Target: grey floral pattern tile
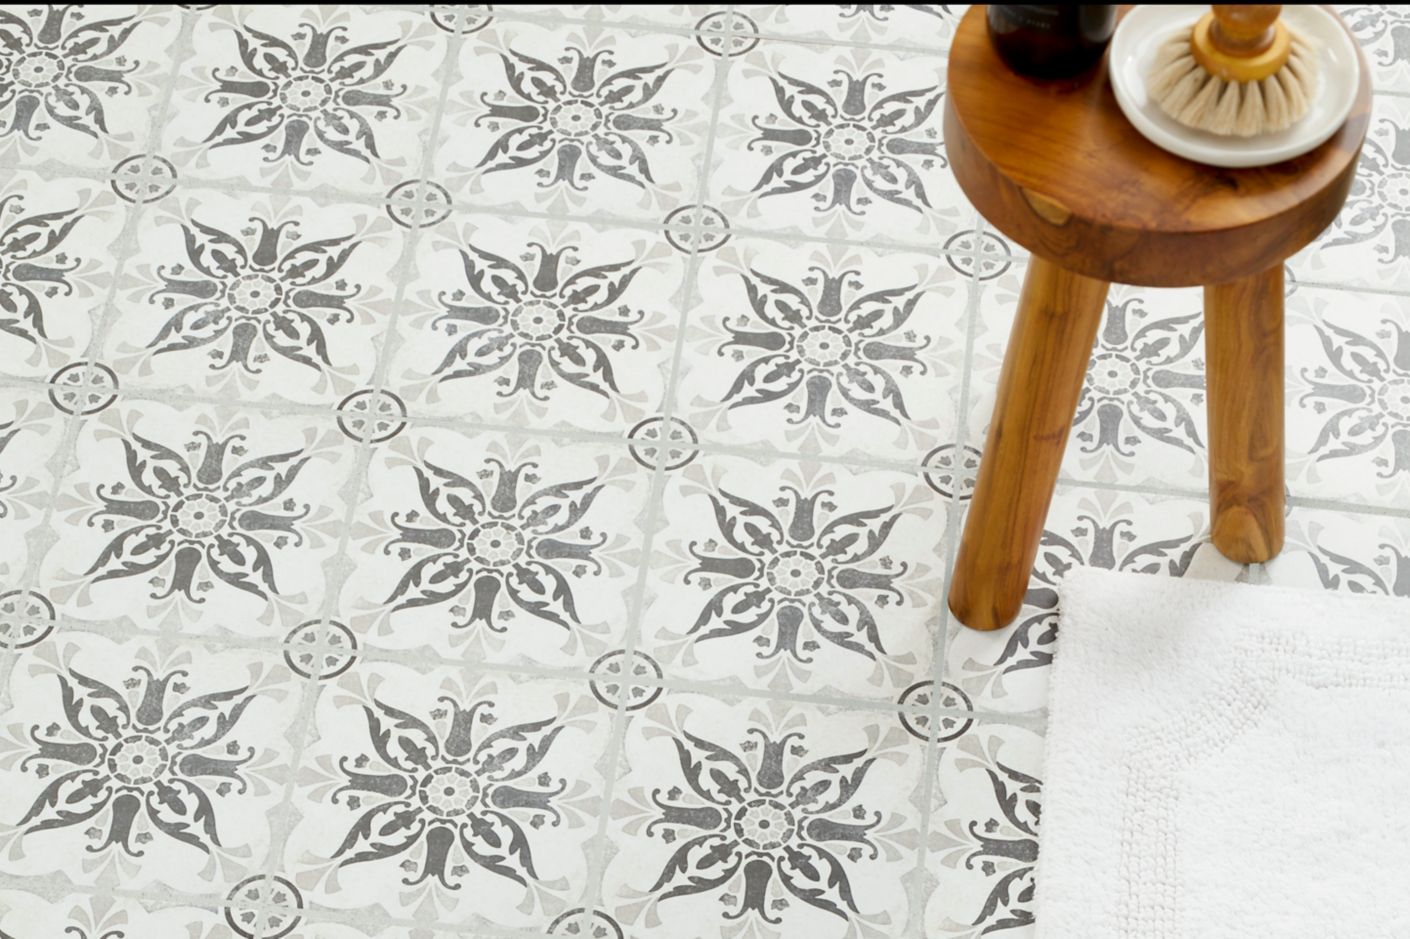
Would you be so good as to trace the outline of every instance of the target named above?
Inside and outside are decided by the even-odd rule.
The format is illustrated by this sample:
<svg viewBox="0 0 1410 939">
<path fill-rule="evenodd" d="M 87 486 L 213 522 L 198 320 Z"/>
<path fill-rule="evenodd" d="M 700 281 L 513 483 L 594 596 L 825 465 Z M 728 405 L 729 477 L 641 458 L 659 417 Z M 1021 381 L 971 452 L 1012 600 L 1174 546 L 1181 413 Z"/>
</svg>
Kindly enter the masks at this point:
<svg viewBox="0 0 1410 939">
<path fill-rule="evenodd" d="M 458 5 L 345 7 L 188 5 L 7 7 L 0 21 L 0 547 L 0 787 L 0 938 L 344 939 L 479 936 L 909 939 L 1032 936 L 1041 834 L 1043 726 L 1061 580 L 1074 566 L 1410 597 L 1410 281 L 1406 275 L 1410 32 L 1398 7 L 1342 7 L 1377 81 L 1372 130 L 1344 212 L 1287 270 L 1287 546 L 1267 565 L 1227 562 L 1209 542 L 1201 294 L 1113 286 L 1023 608 L 1015 624 L 990 634 L 963 629 L 945 607 L 1028 254 L 980 218 L 953 180 L 941 134 L 948 48 L 963 5 Z"/>
<path fill-rule="evenodd" d="M 1207 473 L 1202 296 L 1200 289 L 1164 290 L 1112 285 L 1074 418 L 1072 435 L 1063 462 L 1064 477 L 1097 482 L 1155 483 L 1182 489 L 1203 489 Z M 1015 264 L 984 282 L 979 299 L 979 328 L 975 339 L 974 374 L 983 380 L 972 383 L 968 425 L 984 439 L 993 410 L 999 372 L 1027 265 Z"/>
<path fill-rule="evenodd" d="M 449 668 L 427 672 L 387 664 L 342 675 L 320 695 L 315 714 L 315 735 L 299 778 L 306 800 L 285 852 L 292 879 L 311 903 L 336 909 L 378 911 L 400 918 L 431 909 L 448 921 L 512 927 L 546 924 L 564 914 L 583 887 L 586 859 L 583 843 L 596 827 L 587 823 L 599 812 L 602 786 L 593 765 L 605 744 L 611 713 L 576 684 L 549 681 L 469 680 Z"/>
<path fill-rule="evenodd" d="M 947 170 L 940 128 L 944 90 L 944 60 L 938 57 L 886 55 L 862 49 L 850 50 L 766 42 L 742 56 L 728 77 L 728 94 L 720 113 L 720 140 L 711 169 L 709 192 L 730 214 L 753 227 L 797 230 L 799 226 L 835 237 L 934 245 L 974 217 Z"/>
<path fill-rule="evenodd" d="M 556 446 L 509 437 L 470 436 L 443 430 L 428 430 L 399 437 L 377 451 L 368 472 L 366 495 L 353 519 L 352 533 L 357 549 L 354 573 L 344 588 L 341 606 L 350 627 L 368 643 L 389 648 L 429 647 L 445 655 L 487 660 L 585 666 L 623 640 L 628 612 L 626 595 L 640 557 L 650 472 L 621 450 L 598 445 Z"/>
<path fill-rule="evenodd" d="M 1374 99 L 1370 125 L 1357 173 L 1346 202 L 1336 221 L 1310 246 L 1289 261 L 1296 277 L 1307 282 L 1357 285 L 1403 291 L 1410 289 L 1410 98 L 1382 94 Z"/>
<path fill-rule="evenodd" d="M 628 771 L 614 811 L 613 840 L 618 853 L 606 872 L 605 888 L 616 909 L 616 918 L 637 936 L 676 935 L 701 928 L 717 934 L 777 936 L 820 929 L 828 935 L 896 935 L 907 914 L 901 877 L 912 871 L 920 841 L 917 800 L 923 769 L 895 715 L 822 711 L 806 706 L 735 705 L 703 697 L 665 697 L 634 718 L 623 748 Z"/>
<path fill-rule="evenodd" d="M 438 65 L 445 54 L 445 33 L 424 16 L 411 11 L 329 12 L 317 7 L 213 7 L 194 20 L 191 56 L 183 68 L 173 102 L 174 115 L 161 141 L 180 169 L 197 175 L 305 188 L 322 185 L 381 193 L 401 178 L 418 173 L 424 153 Z"/>
<path fill-rule="evenodd" d="M 762 240 L 736 240 L 712 252 L 701 266 L 696 310 L 690 315 L 685 355 L 688 368 L 677 391 L 677 407 L 685 418 L 713 438 L 740 444 L 764 444 L 784 451 L 882 456 L 907 461 L 954 437 L 954 414 L 964 349 L 954 338 L 961 333 L 969 299 L 968 278 L 940 260 L 920 255 L 886 254 L 831 248 L 800 251 Z"/>
<path fill-rule="evenodd" d="M 475 34 L 460 48 L 459 80 L 453 84 L 434 170 L 457 194 L 477 205 L 501 205 L 575 213 L 592 211 L 656 218 L 696 197 L 713 73 L 708 54 L 689 38 L 671 34 L 643 35 L 608 30 L 591 24 L 550 26 L 505 20 Z"/>
<path fill-rule="evenodd" d="M 1301 289 L 1288 303 L 1288 420 L 1289 483 L 1294 494 L 1362 503 L 1403 505 L 1410 490 L 1410 307 L 1404 297 L 1310 288 Z"/>
<path fill-rule="evenodd" d="M 949 679 L 977 709 L 996 712 L 1027 713 L 1045 707 L 1048 669 L 1052 661 L 1058 621 L 1058 585 L 1069 570 L 1082 566 L 1177 577 L 1188 575 L 1199 557 L 1194 575 L 1218 580 L 1239 566 L 1212 560 L 1207 542 L 1207 507 L 1203 501 L 1060 486 L 1051 505 L 1025 601 L 1013 625 L 986 634 L 966 628 L 950 617 L 946 663 Z"/>
<path fill-rule="evenodd" d="M 672 348 L 679 316 L 678 294 L 684 267 L 682 255 L 658 234 L 469 216 L 422 242 L 417 278 L 410 287 L 389 379 L 414 412 L 530 426 L 623 433 L 663 407 Z"/>
<path fill-rule="evenodd" d="M 740 681 L 749 686 L 808 691 L 834 690 L 857 696 L 896 699 L 906 687 L 929 674 L 942 610 L 939 593 L 947 516 L 945 500 L 915 475 L 886 471 L 848 471 L 807 464 L 786 470 L 745 460 L 703 459 L 673 473 L 663 500 L 668 526 L 657 541 L 641 645 L 671 674 L 715 682 Z"/>
</svg>

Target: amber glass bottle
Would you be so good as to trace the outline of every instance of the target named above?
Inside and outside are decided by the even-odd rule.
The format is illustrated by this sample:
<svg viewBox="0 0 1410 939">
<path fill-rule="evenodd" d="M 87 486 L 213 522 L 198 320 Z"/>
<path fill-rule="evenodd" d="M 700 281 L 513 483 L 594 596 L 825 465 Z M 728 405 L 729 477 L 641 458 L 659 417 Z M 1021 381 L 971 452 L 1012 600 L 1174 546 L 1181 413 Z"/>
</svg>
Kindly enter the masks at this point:
<svg viewBox="0 0 1410 939">
<path fill-rule="evenodd" d="M 990 37 L 1000 55 L 1009 66 L 1019 73 L 1040 78 L 1056 78 L 1073 76 L 1093 66 L 1101 57 L 1114 29 L 1116 16 L 1116 5 L 987 5 L 987 21 Z"/>
</svg>

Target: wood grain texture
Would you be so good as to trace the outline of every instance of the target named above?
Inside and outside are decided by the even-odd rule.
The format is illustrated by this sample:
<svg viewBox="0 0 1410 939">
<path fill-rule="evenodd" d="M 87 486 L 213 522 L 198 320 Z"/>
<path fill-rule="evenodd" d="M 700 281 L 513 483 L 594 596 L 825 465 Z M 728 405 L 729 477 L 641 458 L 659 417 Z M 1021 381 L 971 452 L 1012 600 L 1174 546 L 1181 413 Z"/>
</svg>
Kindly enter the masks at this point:
<svg viewBox="0 0 1410 939">
<path fill-rule="evenodd" d="M 1147 286 L 1195 286 L 1232 281 L 1275 266 L 1309 243 L 1336 217 L 1351 184 L 1370 116 L 1371 88 L 1365 61 L 1360 60 L 1361 82 L 1351 117 L 1329 141 L 1304 156 L 1268 167 L 1237 169 L 1212 168 L 1165 152 L 1142 137 L 1121 113 L 1107 78 L 1105 59 L 1088 74 L 1069 81 L 1043 82 L 1020 77 L 1003 64 L 986 35 L 983 5 L 971 7 L 959 25 L 949 55 L 944 134 L 949 161 L 966 196 L 996 228 L 1034 253 L 1094 279 Z"/>
<path fill-rule="evenodd" d="M 1242 563 L 1267 562 L 1281 550 L 1284 536 L 1284 269 L 1280 263 L 1266 272 L 1238 281 L 1205 287 L 1206 378 L 1209 431 L 1209 467 L 1212 541 L 1225 556 Z"/>
<path fill-rule="evenodd" d="M 971 506 L 962 537 L 948 600 L 952 612 L 965 625 L 978 629 L 997 629 L 1016 617 L 1025 594 L 1105 302 L 1109 284 L 1070 272 L 1036 256 L 1028 267 L 999 382 L 998 394 Z"/>
</svg>

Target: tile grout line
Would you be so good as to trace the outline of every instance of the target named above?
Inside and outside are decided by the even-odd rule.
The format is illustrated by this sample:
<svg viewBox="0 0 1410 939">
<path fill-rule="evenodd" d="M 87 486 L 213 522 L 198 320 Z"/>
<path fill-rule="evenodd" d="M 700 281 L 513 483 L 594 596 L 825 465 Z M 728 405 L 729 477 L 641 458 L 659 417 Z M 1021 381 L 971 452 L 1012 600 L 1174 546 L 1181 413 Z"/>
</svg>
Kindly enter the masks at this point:
<svg viewBox="0 0 1410 939">
<path fill-rule="evenodd" d="M 931 670 L 931 693 L 927 715 L 928 721 L 924 752 L 919 841 L 911 882 L 917 884 L 924 880 L 928 868 L 930 831 L 934 816 L 935 793 L 938 786 L 940 750 L 938 729 L 945 710 L 941 705 L 946 674 L 946 661 L 949 645 L 948 593 L 951 583 L 956 541 L 959 537 L 963 486 L 952 478 L 944 536 L 944 566 L 941 579 L 938 627 Z M 961 461 L 968 441 L 968 405 L 973 369 L 973 354 L 980 316 L 980 301 L 986 287 L 979 279 L 980 266 L 976 258 L 971 275 L 965 317 L 966 332 L 959 393 L 956 408 L 955 459 Z M 924 939 L 926 903 L 923 898 L 912 912 L 915 939 Z M 976 211 L 977 230 L 982 232 L 984 223 Z"/>
<path fill-rule="evenodd" d="M 734 6 L 726 7 L 725 54 L 718 56 L 713 84 L 710 122 L 706 130 L 696 185 L 690 253 L 683 273 L 676 336 L 660 413 L 664 436 L 657 452 L 643 525 L 644 533 L 636 583 L 632 589 L 634 596 L 628 610 L 623 656 L 628 668 L 637 648 L 641 632 L 656 535 L 664 510 L 670 449 L 667 444 L 678 391 L 693 295 L 702 260 L 700 244 L 706 228 L 700 224 L 701 208 L 705 206 L 720 119 L 728 89 L 728 78 L 735 64 L 730 53 L 735 35 Z M 593 911 L 605 902 L 604 889 L 612 805 L 618 778 L 623 774 L 630 684 L 621 683 L 607 748 L 607 763 L 597 829 L 588 845 L 587 880 L 579 930 L 589 935 Z"/>
</svg>

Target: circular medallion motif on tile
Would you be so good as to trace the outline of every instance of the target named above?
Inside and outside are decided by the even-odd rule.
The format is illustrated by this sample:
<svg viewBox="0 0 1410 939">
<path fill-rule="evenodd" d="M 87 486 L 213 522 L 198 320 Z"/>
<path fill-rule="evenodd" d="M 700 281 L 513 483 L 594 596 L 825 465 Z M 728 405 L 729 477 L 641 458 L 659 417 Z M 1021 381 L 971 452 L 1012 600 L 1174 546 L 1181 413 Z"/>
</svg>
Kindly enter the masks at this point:
<svg viewBox="0 0 1410 939">
<path fill-rule="evenodd" d="M 406 228 L 427 227 L 438 224 L 450 216 L 452 201 L 449 191 L 435 182 L 414 180 L 401 183 L 391 189 L 386 196 L 387 202 L 386 211 L 394 222 Z"/>
<path fill-rule="evenodd" d="M 959 738 L 973 726 L 973 719 L 944 714 L 938 715 L 938 723 L 934 724 L 935 716 L 928 711 L 934 704 L 934 682 L 927 680 L 912 685 L 903 692 L 897 702 L 902 707 L 901 720 L 906 730 L 914 736 L 923 740 L 933 739 L 937 742 L 948 742 Z M 939 707 L 954 710 L 972 710 L 972 703 L 967 695 L 959 687 L 943 681 L 939 695 Z"/>
<path fill-rule="evenodd" d="M 759 30 L 755 21 L 743 13 L 728 11 L 710 13 L 696 23 L 696 41 L 705 51 L 720 57 L 733 57 L 743 55 L 759 45 Z"/>
<path fill-rule="evenodd" d="M 243 939 L 280 939 L 290 934 L 300 922 L 303 900 L 297 886 L 280 876 L 257 875 L 246 879 L 233 888 L 226 899 L 225 918 L 230 927 Z"/>
<path fill-rule="evenodd" d="M 361 442 L 378 443 L 391 439 L 405 428 L 407 411 L 403 400 L 393 392 L 365 389 L 346 396 L 338 405 L 338 423 L 341 430 L 350 438 Z"/>
<path fill-rule="evenodd" d="M 932 450 L 923 458 L 924 474 L 927 483 L 934 491 L 948 498 L 958 497 L 960 502 L 969 501 L 972 497 L 982 451 L 967 445 L 961 448 L 954 444 L 946 444 Z"/>
<path fill-rule="evenodd" d="M 138 155 L 121 160 L 112 171 L 111 187 L 118 196 L 131 203 L 147 203 L 160 199 L 174 191 L 178 174 L 173 164 L 164 158 L 154 155 Z"/>
<path fill-rule="evenodd" d="M 103 410 L 114 402 L 117 396 L 118 380 L 116 374 L 108 367 L 99 363 L 75 362 L 61 368 L 49 379 L 51 401 L 57 408 L 65 413 L 82 416 L 93 414 Z"/>
<path fill-rule="evenodd" d="M 435 25 L 446 32 L 466 34 L 484 29 L 492 21 L 493 5 L 437 5 L 430 6 L 430 17 Z"/>
<path fill-rule="evenodd" d="M 711 251 L 719 248 L 729 241 L 730 237 L 728 220 L 722 211 L 710 205 L 693 205 L 675 209 L 667 215 L 663 222 L 668 228 L 665 237 L 672 246 L 681 251 L 688 253 L 693 249 L 700 251 Z"/>
<path fill-rule="evenodd" d="M 597 659 L 589 669 L 593 677 L 590 687 L 595 697 L 609 708 L 616 708 L 623 693 L 627 699 L 624 709 L 630 711 L 639 710 L 646 707 L 660 697 L 663 689 L 658 686 L 647 686 L 637 683 L 643 681 L 660 680 L 664 674 L 660 665 L 651 656 L 639 651 L 632 652 L 629 659 L 625 650 L 618 650 L 606 654 Z"/>
<path fill-rule="evenodd" d="M 625 939 L 625 934 L 615 919 L 600 910 L 595 910 L 590 913 L 584 908 L 577 908 L 568 911 L 556 918 L 548 928 L 548 936 L 570 936 L 579 939 Z"/>
<path fill-rule="evenodd" d="M 993 233 L 969 230 L 953 234 L 943 245 L 947 263 L 957 272 L 967 277 L 976 277 L 981 281 L 991 280 L 1000 276 L 1013 266 L 1008 256 L 1012 249 L 1006 241 Z"/>
<path fill-rule="evenodd" d="M 0 647 L 14 649 L 27 648 L 40 642 L 52 632 L 54 627 L 55 611 L 53 605 L 44 595 L 32 590 L 11 590 L 0 594 Z"/>
<path fill-rule="evenodd" d="M 631 429 L 628 435 L 633 442 L 630 447 L 631 454 L 638 463 L 649 469 L 654 469 L 660 456 L 661 447 L 666 447 L 663 462 L 665 470 L 677 470 L 692 462 L 698 455 L 699 437 L 695 430 L 683 420 L 673 417 L 668 422 L 662 417 L 658 416 L 643 420 Z"/>
<path fill-rule="evenodd" d="M 355 661 L 358 650 L 357 640 L 349 628 L 340 622 L 329 620 L 310 620 L 293 629 L 285 638 L 285 659 L 291 669 L 302 677 L 320 680 L 328 680 L 344 673 Z"/>
</svg>

